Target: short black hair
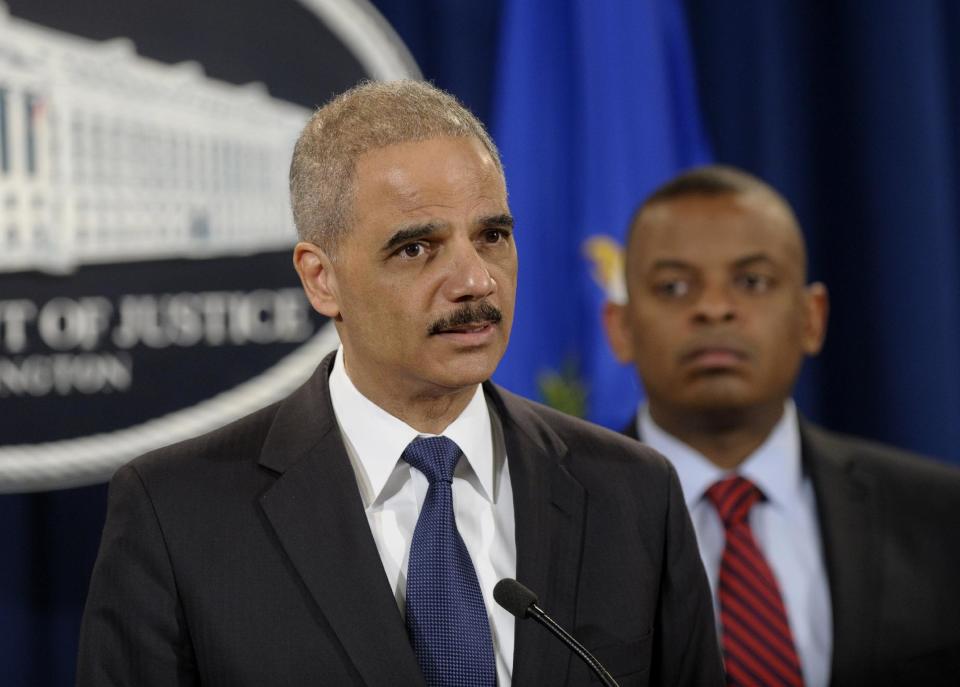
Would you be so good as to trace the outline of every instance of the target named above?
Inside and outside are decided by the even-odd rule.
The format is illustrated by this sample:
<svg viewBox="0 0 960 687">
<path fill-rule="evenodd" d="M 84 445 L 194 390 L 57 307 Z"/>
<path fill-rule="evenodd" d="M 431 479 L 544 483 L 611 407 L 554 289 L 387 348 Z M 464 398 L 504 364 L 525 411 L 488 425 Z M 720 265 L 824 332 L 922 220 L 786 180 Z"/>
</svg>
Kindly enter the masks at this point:
<svg viewBox="0 0 960 687">
<path fill-rule="evenodd" d="M 771 194 L 789 207 L 785 199 L 771 186 L 759 178 L 740 169 L 726 165 L 705 165 L 687 170 L 658 187 L 653 193 L 644 200 L 639 209 L 663 201 L 691 195 L 712 196 L 753 192 L 762 192 Z"/>
<path fill-rule="evenodd" d="M 661 203 L 692 196 L 718 197 L 718 196 L 755 194 L 767 196 L 780 204 L 796 227 L 800 236 L 804 274 L 806 270 L 806 248 L 804 243 L 802 230 L 791 205 L 776 189 L 758 177 L 738 168 L 729 165 L 711 164 L 688 169 L 664 183 L 647 196 L 632 215 L 626 235 L 626 250 L 629 251 L 631 241 L 641 216 L 648 207 Z"/>
<path fill-rule="evenodd" d="M 729 165 L 712 164 L 692 168 L 685 171 L 661 185 L 645 198 L 632 215 L 628 228 L 627 237 L 628 241 L 643 211 L 654 204 L 691 196 L 709 196 L 738 195 L 750 193 L 764 194 L 779 202 L 798 226 L 794 211 L 788 201 L 774 188 L 759 178 L 743 170 Z"/>
</svg>

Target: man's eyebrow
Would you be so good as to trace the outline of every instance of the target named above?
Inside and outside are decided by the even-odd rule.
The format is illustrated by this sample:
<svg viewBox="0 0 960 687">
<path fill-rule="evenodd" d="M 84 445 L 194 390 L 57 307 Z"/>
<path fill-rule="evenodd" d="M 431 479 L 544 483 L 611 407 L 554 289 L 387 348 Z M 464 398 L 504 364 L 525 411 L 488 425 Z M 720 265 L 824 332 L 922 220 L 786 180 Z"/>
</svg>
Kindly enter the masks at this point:
<svg viewBox="0 0 960 687">
<path fill-rule="evenodd" d="M 752 254 L 737 259 L 734 263 L 734 267 L 739 268 L 746 267 L 759 262 L 765 262 L 775 266 L 776 262 L 766 252 L 760 252 Z"/>
<path fill-rule="evenodd" d="M 512 229 L 514 227 L 515 223 L 514 217 L 507 213 L 499 214 L 481 217 L 478 221 L 478 224 L 482 226 L 493 226 Z"/>
<path fill-rule="evenodd" d="M 435 233 L 440 229 L 442 225 L 438 223 L 427 223 L 423 224 L 411 225 L 397 230 L 387 241 L 380 250 L 387 252 L 391 251 L 399 246 L 408 242 L 429 236 Z"/>
<path fill-rule="evenodd" d="M 650 271 L 654 271 L 662 269 L 676 269 L 689 270 L 693 267 L 688 263 L 678 259 L 668 258 L 662 258 L 654 261 L 650 267 Z"/>
<path fill-rule="evenodd" d="M 405 226 L 395 231 L 381 248 L 382 252 L 389 252 L 406 243 L 430 236 L 442 229 L 445 224 L 437 222 L 429 222 L 422 224 L 418 224 Z M 493 227 L 513 228 L 515 222 L 513 217 L 506 213 L 480 217 L 477 222 L 480 226 Z"/>
</svg>

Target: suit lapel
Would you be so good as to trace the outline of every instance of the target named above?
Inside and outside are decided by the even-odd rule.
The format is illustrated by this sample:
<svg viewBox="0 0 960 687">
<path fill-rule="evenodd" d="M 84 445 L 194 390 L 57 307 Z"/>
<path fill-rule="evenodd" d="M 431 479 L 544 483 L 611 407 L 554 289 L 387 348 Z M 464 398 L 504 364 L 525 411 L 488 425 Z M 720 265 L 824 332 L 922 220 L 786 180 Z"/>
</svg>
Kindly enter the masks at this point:
<svg viewBox="0 0 960 687">
<path fill-rule="evenodd" d="M 327 380 L 333 357 L 328 357 L 311 380 L 280 405 L 264 446 L 259 463 L 280 475 L 259 501 L 288 558 L 366 684 L 423 685 L 423 680 L 373 539 L 329 399 Z M 488 384 L 484 386 L 502 420 L 514 499 L 517 552 L 517 579 L 539 594 L 542 606 L 564 627 L 574 627 L 586 498 L 581 485 L 561 466 L 568 449 L 558 436 L 521 400 Z M 513 684 L 565 684 L 571 654 L 567 648 L 532 620 L 516 621 Z"/>
<path fill-rule="evenodd" d="M 280 474 L 276 482 L 260 499 L 261 506 L 288 558 L 366 684 L 423 684 L 421 673 L 409 643 L 404 624 L 378 554 L 330 402 L 327 383 L 332 357 L 328 357 L 308 383 L 280 405 L 261 455 L 261 465 Z"/>
<path fill-rule="evenodd" d="M 881 582 L 881 515 L 876 487 L 871 477 L 858 467 L 857 461 L 846 446 L 806 423 L 801 423 L 801 432 L 804 461 L 813 481 L 830 586 L 833 621 L 833 650 L 831 672 L 833 684 L 856 682 L 863 666 L 870 664 L 869 650 L 871 646 Z"/>
<path fill-rule="evenodd" d="M 570 630 L 574 629 L 578 578 L 584 522 L 585 500 L 582 486 L 561 466 L 568 449 L 557 435 L 524 402 L 488 384 L 485 389 L 497 408 L 503 424 L 514 501 L 517 553 L 517 579 L 538 594 L 541 606 L 561 625 Z M 520 685 L 557 685 L 565 683 L 571 654 L 565 646 L 534 621 L 517 619 L 515 626 L 515 640 L 512 683 Z"/>
</svg>

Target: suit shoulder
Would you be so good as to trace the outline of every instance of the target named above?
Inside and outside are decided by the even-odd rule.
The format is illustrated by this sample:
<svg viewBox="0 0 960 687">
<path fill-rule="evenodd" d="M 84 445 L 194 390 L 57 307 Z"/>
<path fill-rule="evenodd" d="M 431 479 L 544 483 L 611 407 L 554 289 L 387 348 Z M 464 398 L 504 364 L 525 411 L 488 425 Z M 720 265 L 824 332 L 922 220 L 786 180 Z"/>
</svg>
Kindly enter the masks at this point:
<svg viewBox="0 0 960 687">
<path fill-rule="evenodd" d="M 125 467 L 135 471 L 144 481 L 164 475 L 173 475 L 183 472 L 194 475 L 205 465 L 223 463 L 254 462 L 258 456 L 279 405 L 277 402 L 212 431 L 149 452 L 129 462 Z"/>
<path fill-rule="evenodd" d="M 514 415 L 525 414 L 536 419 L 552 432 L 569 448 L 571 456 L 581 456 L 588 461 L 623 461 L 636 462 L 666 474 L 670 469 L 670 464 L 663 456 L 653 449 L 623 434 L 562 412 L 537 402 L 518 396 L 498 387 L 497 391 L 501 396 L 505 404 Z M 530 425 L 536 423 L 524 423 Z"/>
<path fill-rule="evenodd" d="M 856 469 L 865 471 L 885 483 L 933 489 L 935 493 L 944 490 L 955 493 L 960 498 L 960 469 L 937 459 L 908 451 L 891 445 L 851 435 L 834 432 L 810 423 L 804 423 L 802 431 L 805 447 L 814 458 L 819 455 L 851 462 Z"/>
</svg>

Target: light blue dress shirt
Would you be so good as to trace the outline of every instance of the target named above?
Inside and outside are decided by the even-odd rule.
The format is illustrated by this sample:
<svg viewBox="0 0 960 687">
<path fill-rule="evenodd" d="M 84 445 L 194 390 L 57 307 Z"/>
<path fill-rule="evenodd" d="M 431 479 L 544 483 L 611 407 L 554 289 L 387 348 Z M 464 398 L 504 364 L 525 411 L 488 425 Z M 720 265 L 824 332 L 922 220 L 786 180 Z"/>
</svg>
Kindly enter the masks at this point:
<svg viewBox="0 0 960 687">
<path fill-rule="evenodd" d="M 749 521 L 756 540 L 778 581 L 807 687 L 825 687 L 829 684 L 832 643 L 832 621 L 829 589 L 812 483 L 803 470 L 796 408 L 792 401 L 787 401 L 782 417 L 764 443 L 733 472 L 720 469 L 701 454 L 657 426 L 645 404 L 638 411 L 638 429 L 643 441 L 670 459 L 676 469 L 691 517 L 714 599 L 715 609 L 719 607 L 717 596 L 719 567 L 724 546 L 724 528 L 716 511 L 704 494 L 713 483 L 735 473 L 752 481 L 767 497 L 751 510 Z"/>
</svg>

